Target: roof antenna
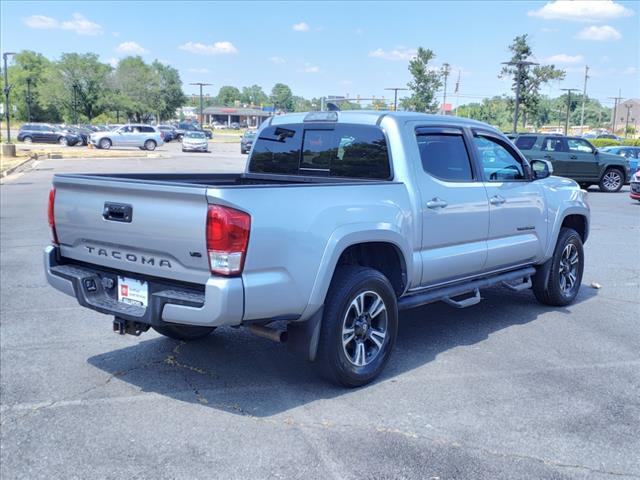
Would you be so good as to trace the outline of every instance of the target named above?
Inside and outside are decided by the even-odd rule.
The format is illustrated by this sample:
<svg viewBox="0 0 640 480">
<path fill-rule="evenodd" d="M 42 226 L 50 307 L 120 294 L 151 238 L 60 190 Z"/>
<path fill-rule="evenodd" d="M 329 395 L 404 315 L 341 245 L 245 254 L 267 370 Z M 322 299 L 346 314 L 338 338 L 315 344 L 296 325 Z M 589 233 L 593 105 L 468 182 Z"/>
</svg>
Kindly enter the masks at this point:
<svg viewBox="0 0 640 480">
<path fill-rule="evenodd" d="M 332 102 L 328 102 L 326 105 L 326 107 L 328 111 L 340 111 L 340 107 L 336 104 Z"/>
</svg>

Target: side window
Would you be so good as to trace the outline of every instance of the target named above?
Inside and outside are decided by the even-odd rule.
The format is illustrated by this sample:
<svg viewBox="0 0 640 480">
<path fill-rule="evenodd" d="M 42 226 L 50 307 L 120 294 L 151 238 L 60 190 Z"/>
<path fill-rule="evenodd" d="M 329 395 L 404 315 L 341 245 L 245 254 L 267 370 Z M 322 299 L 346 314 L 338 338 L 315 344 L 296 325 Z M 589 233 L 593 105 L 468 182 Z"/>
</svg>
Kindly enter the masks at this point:
<svg viewBox="0 0 640 480">
<path fill-rule="evenodd" d="M 553 137 L 546 137 L 543 142 L 541 150 L 551 152 L 563 152 L 563 142 L 561 138 Z"/>
<path fill-rule="evenodd" d="M 358 178 L 387 179 L 391 177 L 391 172 L 387 145 L 385 137 L 381 129 L 377 127 L 358 125 L 337 125 L 334 134 L 334 143 L 335 153 L 331 163 L 331 176 Z"/>
<path fill-rule="evenodd" d="M 471 181 L 473 177 L 469 156 L 464 143 L 462 135 L 450 134 L 418 134 L 417 140 L 422 164 L 424 171 L 440 179 L 450 181 Z"/>
<path fill-rule="evenodd" d="M 256 173 L 268 173 L 296 175 L 298 172 L 302 143 L 302 131 L 299 125 L 284 125 L 282 126 L 271 126 L 263 130 L 254 145 L 252 151 L 249 171 Z"/>
<path fill-rule="evenodd" d="M 523 163 L 508 149 L 498 141 L 488 137 L 480 136 L 475 136 L 474 140 L 479 153 L 485 178 L 490 181 L 505 181 L 522 180 L 526 179 Z"/>
<path fill-rule="evenodd" d="M 576 139 L 568 138 L 567 143 L 569 151 L 573 152 L 586 153 L 593 153 L 593 149 L 590 144 L 586 141 L 581 139 Z"/>
<path fill-rule="evenodd" d="M 535 144 L 537 139 L 537 137 L 533 136 L 521 136 L 516 139 L 515 144 L 520 150 L 531 150 Z"/>
<path fill-rule="evenodd" d="M 140 127 L 141 131 L 145 133 L 154 133 L 155 131 L 153 127 L 147 126 L 144 126 Z"/>
</svg>

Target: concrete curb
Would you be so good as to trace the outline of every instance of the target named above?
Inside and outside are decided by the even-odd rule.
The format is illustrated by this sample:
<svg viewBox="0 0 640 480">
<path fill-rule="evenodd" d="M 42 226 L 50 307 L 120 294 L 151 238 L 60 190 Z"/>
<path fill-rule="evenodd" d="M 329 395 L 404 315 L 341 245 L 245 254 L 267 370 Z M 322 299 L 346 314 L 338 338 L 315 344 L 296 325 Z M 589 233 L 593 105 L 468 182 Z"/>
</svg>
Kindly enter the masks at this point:
<svg viewBox="0 0 640 480">
<path fill-rule="evenodd" d="M 35 162 L 36 158 L 30 157 L 28 157 L 23 161 L 6 170 L 0 173 L 0 178 L 4 178 L 13 173 L 19 169 L 26 167 L 29 162 Z"/>
</svg>

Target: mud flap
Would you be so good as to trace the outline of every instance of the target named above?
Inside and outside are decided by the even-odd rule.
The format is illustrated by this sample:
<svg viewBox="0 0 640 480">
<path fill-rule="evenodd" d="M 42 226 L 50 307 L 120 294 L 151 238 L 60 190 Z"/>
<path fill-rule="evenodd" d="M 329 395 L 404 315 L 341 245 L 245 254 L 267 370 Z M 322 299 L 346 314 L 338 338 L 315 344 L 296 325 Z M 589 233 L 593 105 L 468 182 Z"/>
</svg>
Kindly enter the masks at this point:
<svg viewBox="0 0 640 480">
<path fill-rule="evenodd" d="M 286 343 L 289 351 L 306 359 L 311 362 L 315 361 L 319 338 L 320 329 L 323 313 L 323 306 L 315 314 L 306 321 L 296 322 L 290 322 L 287 326 L 287 333 L 288 337 Z"/>
</svg>

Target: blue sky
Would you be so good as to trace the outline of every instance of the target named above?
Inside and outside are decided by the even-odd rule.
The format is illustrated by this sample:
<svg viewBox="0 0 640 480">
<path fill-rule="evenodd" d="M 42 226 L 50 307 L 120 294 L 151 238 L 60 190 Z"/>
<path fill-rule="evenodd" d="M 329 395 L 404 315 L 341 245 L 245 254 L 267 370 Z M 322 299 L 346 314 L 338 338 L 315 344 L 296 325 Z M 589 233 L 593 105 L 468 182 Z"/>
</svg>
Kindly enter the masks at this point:
<svg viewBox="0 0 640 480">
<path fill-rule="evenodd" d="M 446 62 L 452 65 L 449 92 L 461 70 L 460 103 L 509 92 L 510 81 L 499 79 L 500 62 L 509 59 L 508 45 L 517 34 L 529 33 L 537 61 L 550 63 L 567 70 L 567 79 L 544 88 L 544 93 L 556 95 L 560 88 L 582 88 L 585 64 L 591 68 L 587 94 L 606 102 L 621 90 L 624 98 L 640 97 L 640 2 L 525 2 L 298 2 L 111 2 L 3 1 L 0 6 L 2 51 L 34 50 L 54 59 L 64 52 L 95 52 L 105 61 L 113 62 L 128 54 L 140 54 L 147 60 L 159 59 L 179 69 L 187 93 L 196 92 L 188 83 L 199 81 L 211 83 L 210 91 L 213 95 L 223 85 L 245 86 L 257 83 L 268 92 L 276 81 L 290 85 L 295 94 L 307 97 L 329 95 L 391 96 L 385 87 L 404 87 L 410 79 L 407 69 L 408 60 L 418 46 L 430 48 L 437 54 L 436 65 Z"/>
</svg>

